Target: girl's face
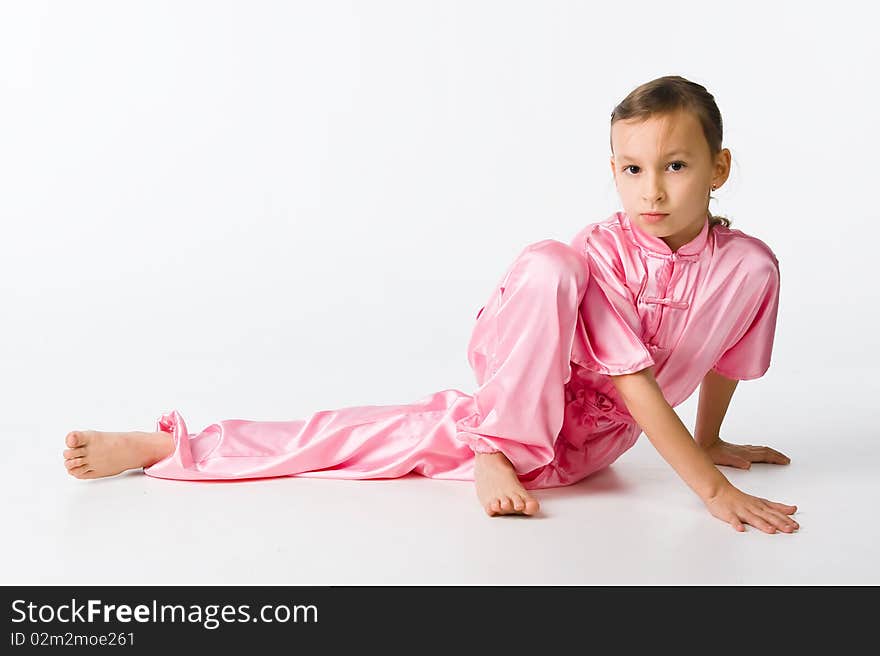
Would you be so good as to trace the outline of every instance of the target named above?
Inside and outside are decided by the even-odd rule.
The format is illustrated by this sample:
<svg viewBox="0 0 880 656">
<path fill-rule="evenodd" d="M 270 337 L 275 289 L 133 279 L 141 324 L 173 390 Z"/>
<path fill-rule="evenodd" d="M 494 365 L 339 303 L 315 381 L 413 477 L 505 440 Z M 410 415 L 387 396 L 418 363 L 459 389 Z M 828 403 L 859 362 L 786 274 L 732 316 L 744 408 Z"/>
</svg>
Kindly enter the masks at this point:
<svg viewBox="0 0 880 656">
<path fill-rule="evenodd" d="M 719 187 L 727 180 L 730 167 L 730 151 L 724 148 L 713 161 L 699 121 L 691 112 L 681 111 L 673 114 L 659 115 L 643 120 L 618 120 L 611 127 L 612 152 L 611 164 L 616 186 L 626 213 L 639 229 L 664 241 L 673 251 L 697 237 L 707 219 L 709 198 L 713 184 Z M 667 213 L 660 220 L 652 221 L 643 215 L 650 212 Z"/>
</svg>

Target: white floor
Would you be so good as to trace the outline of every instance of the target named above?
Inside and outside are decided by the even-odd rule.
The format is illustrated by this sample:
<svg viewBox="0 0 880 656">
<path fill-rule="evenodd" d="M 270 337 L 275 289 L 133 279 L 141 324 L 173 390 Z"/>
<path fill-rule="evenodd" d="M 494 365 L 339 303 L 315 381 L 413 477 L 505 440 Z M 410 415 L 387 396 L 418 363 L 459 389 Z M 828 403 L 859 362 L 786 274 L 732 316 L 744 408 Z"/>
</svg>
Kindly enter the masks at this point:
<svg viewBox="0 0 880 656">
<path fill-rule="evenodd" d="M 5 448 L 3 486 L 5 537 L 0 548 L 0 581 L 4 584 L 279 584 L 322 585 L 369 584 L 674 584 L 880 584 L 877 545 L 880 530 L 875 520 L 880 491 L 877 467 L 876 389 L 865 389 L 863 399 L 848 397 L 834 387 L 848 372 L 806 385 L 803 377 L 774 374 L 765 380 L 741 383 L 723 434 L 730 441 L 772 445 L 793 459 L 789 466 L 757 464 L 749 471 L 720 468 L 734 484 L 751 494 L 798 505 L 799 533 L 770 535 L 749 527 L 741 534 L 714 517 L 655 451 L 645 436 L 610 468 L 570 487 L 538 491 L 543 510 L 539 517 L 487 517 L 479 507 L 471 483 L 440 481 L 414 476 L 396 480 L 362 481 L 281 478 L 242 482 L 198 483 L 153 479 L 136 470 L 110 478 L 82 481 L 68 477 L 62 465 L 63 433 L 71 428 L 113 428 L 103 424 L 78 424 L 61 409 L 50 415 L 35 413 L 30 424 L 2 425 Z M 678 409 L 686 424 L 692 427 L 696 394 Z M 151 429 L 123 422 L 118 429 Z M 202 428 L 191 419 L 190 431 Z"/>
</svg>

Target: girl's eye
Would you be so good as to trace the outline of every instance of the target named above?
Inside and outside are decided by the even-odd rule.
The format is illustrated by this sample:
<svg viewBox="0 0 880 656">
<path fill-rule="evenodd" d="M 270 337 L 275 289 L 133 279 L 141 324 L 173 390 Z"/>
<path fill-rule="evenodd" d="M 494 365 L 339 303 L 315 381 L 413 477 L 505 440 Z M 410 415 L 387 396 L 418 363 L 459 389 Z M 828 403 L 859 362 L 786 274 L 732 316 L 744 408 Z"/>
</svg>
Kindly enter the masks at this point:
<svg viewBox="0 0 880 656">
<path fill-rule="evenodd" d="M 684 162 L 678 161 L 674 161 L 676 162 L 672 162 L 667 166 L 671 166 L 677 164 L 681 166 L 682 168 L 687 166 Z M 623 168 L 624 172 L 631 168 L 639 168 L 638 166 L 634 165 L 628 165 Z M 678 169 L 674 169 L 676 172 L 681 170 L 680 168 Z"/>
</svg>

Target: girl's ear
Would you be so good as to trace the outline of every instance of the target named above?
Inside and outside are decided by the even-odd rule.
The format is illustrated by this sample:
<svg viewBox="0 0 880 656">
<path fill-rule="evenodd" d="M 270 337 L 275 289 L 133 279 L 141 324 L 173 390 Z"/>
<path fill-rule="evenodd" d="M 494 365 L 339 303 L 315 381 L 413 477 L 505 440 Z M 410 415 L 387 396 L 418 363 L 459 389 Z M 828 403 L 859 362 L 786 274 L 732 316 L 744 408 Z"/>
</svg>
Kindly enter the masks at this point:
<svg viewBox="0 0 880 656">
<path fill-rule="evenodd" d="M 730 172 L 731 156 L 730 150 L 724 147 L 720 153 L 719 153 L 716 164 L 716 168 L 719 179 L 716 184 L 720 187 L 725 182 L 728 177 Z"/>
</svg>

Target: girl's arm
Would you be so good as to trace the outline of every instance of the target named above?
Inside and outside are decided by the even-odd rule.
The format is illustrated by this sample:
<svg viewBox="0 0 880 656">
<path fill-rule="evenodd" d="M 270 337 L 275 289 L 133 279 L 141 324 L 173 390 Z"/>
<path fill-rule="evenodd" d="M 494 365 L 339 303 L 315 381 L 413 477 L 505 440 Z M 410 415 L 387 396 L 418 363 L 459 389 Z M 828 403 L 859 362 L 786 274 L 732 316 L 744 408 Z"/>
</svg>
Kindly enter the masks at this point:
<svg viewBox="0 0 880 656">
<path fill-rule="evenodd" d="M 775 464 L 790 464 L 790 458 L 784 454 L 767 446 L 739 445 L 726 442 L 720 438 L 720 429 L 738 380 L 726 378 L 714 371 L 708 371 L 701 384 L 698 411 L 694 436 L 697 444 L 705 451 L 714 464 L 726 465 L 749 470 L 752 462 L 763 462 Z"/>
<path fill-rule="evenodd" d="M 659 453 L 698 496 L 704 500 L 716 495 L 723 488 L 730 485 L 708 456 L 695 441 L 676 413 L 666 400 L 649 367 L 635 373 L 610 376 L 631 415 L 642 429 Z"/>
<path fill-rule="evenodd" d="M 730 379 L 710 370 L 703 379 L 700 386 L 699 401 L 694 437 L 696 443 L 703 447 L 707 447 L 720 438 L 720 428 L 739 380 Z"/>
<path fill-rule="evenodd" d="M 709 456 L 694 440 L 664 396 L 649 367 L 635 373 L 610 377 L 631 414 L 660 454 L 701 499 L 713 516 L 731 524 L 735 530 L 744 531 L 744 523 L 774 534 L 778 528 L 784 532 L 796 531 L 800 526 L 787 516 L 795 512 L 797 507 L 746 494 L 731 484 L 715 466 Z"/>
</svg>

